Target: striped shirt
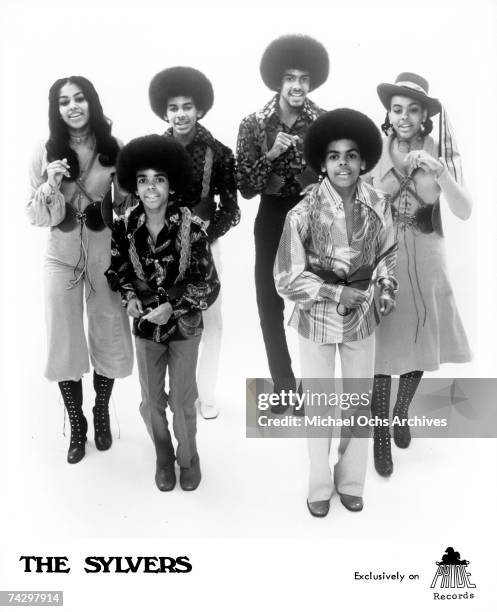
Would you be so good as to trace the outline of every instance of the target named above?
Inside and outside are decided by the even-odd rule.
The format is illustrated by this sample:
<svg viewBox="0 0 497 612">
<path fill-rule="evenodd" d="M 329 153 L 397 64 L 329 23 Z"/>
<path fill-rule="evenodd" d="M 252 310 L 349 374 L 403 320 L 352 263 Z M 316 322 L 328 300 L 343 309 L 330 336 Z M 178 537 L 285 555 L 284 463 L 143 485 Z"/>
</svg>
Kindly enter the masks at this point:
<svg viewBox="0 0 497 612">
<path fill-rule="evenodd" d="M 287 215 L 274 266 L 275 287 L 281 296 L 295 302 L 295 307 L 289 323 L 302 336 L 320 344 L 359 340 L 369 336 L 380 321 L 374 302 L 374 287 L 372 281 L 367 290 L 367 300 L 344 316 L 337 313 L 337 307 L 343 288 L 342 284 L 325 282 L 322 277 L 331 272 L 346 280 L 363 266 L 376 267 L 376 283 L 387 279 L 395 288 L 397 284 L 394 275 L 396 248 L 391 213 L 387 197 L 359 179 L 357 186 L 353 215 L 352 241 L 348 241 L 343 202 L 327 177 L 319 184 L 314 185 L 309 193 Z"/>
</svg>

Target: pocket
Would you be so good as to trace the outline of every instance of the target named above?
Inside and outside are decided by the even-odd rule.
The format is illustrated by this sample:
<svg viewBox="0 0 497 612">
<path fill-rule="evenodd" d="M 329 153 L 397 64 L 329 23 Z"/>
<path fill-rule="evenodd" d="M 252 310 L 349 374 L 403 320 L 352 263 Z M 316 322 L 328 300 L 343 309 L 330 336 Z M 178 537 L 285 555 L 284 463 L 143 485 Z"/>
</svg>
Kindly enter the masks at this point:
<svg viewBox="0 0 497 612">
<path fill-rule="evenodd" d="M 182 337 L 189 338 L 201 335 L 202 331 L 202 315 L 200 311 L 195 311 L 195 312 L 186 314 L 179 317 L 177 323 L 178 331 Z"/>
</svg>

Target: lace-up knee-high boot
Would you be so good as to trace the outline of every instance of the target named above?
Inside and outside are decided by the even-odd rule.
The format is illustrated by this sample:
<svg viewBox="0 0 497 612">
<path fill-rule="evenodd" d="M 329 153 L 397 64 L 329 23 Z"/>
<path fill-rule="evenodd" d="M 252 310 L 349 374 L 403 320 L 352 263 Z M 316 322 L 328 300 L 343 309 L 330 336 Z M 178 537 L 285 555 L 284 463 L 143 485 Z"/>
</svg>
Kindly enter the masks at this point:
<svg viewBox="0 0 497 612">
<path fill-rule="evenodd" d="M 112 437 L 110 425 L 109 408 L 109 403 L 114 383 L 114 380 L 101 375 L 94 371 L 93 378 L 93 384 L 96 395 L 95 398 L 95 405 L 93 408 L 94 436 L 96 448 L 101 451 L 108 450 L 112 444 Z"/>
<path fill-rule="evenodd" d="M 390 476 L 393 471 L 393 463 L 391 453 L 391 437 L 389 429 L 389 425 L 375 425 L 373 438 L 374 460 L 375 469 L 381 476 Z M 373 417 L 387 421 L 389 420 L 389 413 L 391 382 L 391 377 L 388 375 L 375 375 L 374 382 L 371 409 Z"/>
<path fill-rule="evenodd" d="M 72 464 L 77 463 L 82 460 L 85 455 L 85 449 L 86 437 L 88 425 L 82 410 L 83 399 L 82 384 L 82 380 L 76 381 L 67 380 L 58 383 L 60 389 L 70 422 L 71 432 L 70 444 L 67 455 L 67 461 Z"/>
<path fill-rule="evenodd" d="M 395 407 L 394 405 L 393 418 L 398 417 L 402 421 L 408 418 L 408 410 L 422 377 L 423 371 L 412 371 L 400 376 L 399 381 L 399 387 Z M 393 428 L 394 440 L 397 447 L 404 449 L 410 445 L 411 439 L 410 429 L 408 424 L 398 424 L 394 423 Z"/>
</svg>

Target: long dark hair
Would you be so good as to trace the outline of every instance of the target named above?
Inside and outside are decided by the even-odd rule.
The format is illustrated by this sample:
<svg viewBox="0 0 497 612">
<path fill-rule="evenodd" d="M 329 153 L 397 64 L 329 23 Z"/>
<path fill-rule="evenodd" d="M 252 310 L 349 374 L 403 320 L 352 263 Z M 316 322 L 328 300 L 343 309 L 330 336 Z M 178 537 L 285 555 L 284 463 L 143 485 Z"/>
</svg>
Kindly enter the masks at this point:
<svg viewBox="0 0 497 612">
<path fill-rule="evenodd" d="M 89 105 L 90 128 L 96 138 L 96 149 L 99 154 L 99 161 L 104 166 L 114 166 L 119 148 L 117 141 L 111 134 L 111 121 L 105 117 L 98 95 L 92 83 L 83 76 L 72 76 L 59 79 L 49 89 L 49 107 L 48 111 L 49 125 L 49 138 L 46 144 L 48 162 L 60 159 L 66 158 L 70 166 L 70 178 L 65 180 L 75 180 L 79 175 L 80 169 L 77 155 L 73 149 L 69 146 L 70 138 L 68 127 L 60 115 L 59 106 L 59 97 L 61 88 L 67 83 L 71 83 L 80 87 Z"/>
</svg>

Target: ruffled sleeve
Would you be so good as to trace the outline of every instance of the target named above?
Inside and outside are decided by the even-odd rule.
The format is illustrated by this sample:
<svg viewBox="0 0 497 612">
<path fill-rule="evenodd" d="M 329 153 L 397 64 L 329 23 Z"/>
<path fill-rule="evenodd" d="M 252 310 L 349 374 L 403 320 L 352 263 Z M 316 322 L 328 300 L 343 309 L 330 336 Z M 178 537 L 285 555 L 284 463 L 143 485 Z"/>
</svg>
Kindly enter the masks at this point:
<svg viewBox="0 0 497 612">
<path fill-rule="evenodd" d="M 48 184 L 46 171 L 47 165 L 46 151 L 44 143 L 40 143 L 35 150 L 32 159 L 29 169 L 30 191 L 26 208 L 26 213 L 31 224 L 40 227 L 50 227 L 55 226 L 62 222 L 66 213 L 66 206 L 64 197 L 58 188 L 54 188 Z"/>
</svg>

